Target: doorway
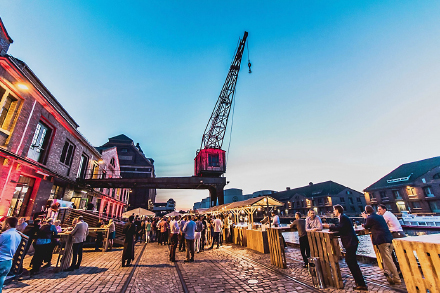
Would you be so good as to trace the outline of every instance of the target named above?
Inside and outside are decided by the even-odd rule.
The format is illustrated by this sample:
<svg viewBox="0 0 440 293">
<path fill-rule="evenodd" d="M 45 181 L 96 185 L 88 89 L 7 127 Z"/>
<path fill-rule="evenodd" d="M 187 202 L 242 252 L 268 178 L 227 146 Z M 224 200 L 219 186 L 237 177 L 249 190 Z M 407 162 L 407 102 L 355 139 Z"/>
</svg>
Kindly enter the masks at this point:
<svg viewBox="0 0 440 293">
<path fill-rule="evenodd" d="M 24 176 L 20 176 L 17 185 L 16 185 L 14 193 L 8 213 L 8 216 L 22 217 L 25 213 L 30 199 L 35 181 L 36 179 Z"/>
</svg>

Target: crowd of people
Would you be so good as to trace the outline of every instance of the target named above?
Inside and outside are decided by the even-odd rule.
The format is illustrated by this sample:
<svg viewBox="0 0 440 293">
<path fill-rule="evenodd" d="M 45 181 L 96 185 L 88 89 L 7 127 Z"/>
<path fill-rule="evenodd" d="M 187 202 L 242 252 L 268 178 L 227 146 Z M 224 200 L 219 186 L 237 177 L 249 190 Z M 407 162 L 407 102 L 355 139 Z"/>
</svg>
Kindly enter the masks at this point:
<svg viewBox="0 0 440 293">
<path fill-rule="evenodd" d="M 158 245 L 169 245 L 169 261 L 176 262 L 176 252 L 186 252 L 185 262 L 194 262 L 194 254 L 203 252 L 207 249 L 219 248 L 224 241 L 232 242 L 232 230 L 233 220 L 231 215 L 179 215 L 172 217 L 141 217 L 132 215 L 122 230 L 125 237 L 122 259 L 122 267 L 130 266 L 134 258 L 134 248 L 137 241 L 148 243 L 157 242 Z M 22 218 L 8 217 L 4 222 L 0 236 L 0 291 L 7 274 L 11 268 L 12 260 L 21 240 L 21 233 L 30 237 L 24 249 L 25 256 L 32 246 L 34 252 L 29 268 L 31 277 L 38 273 L 41 267 L 51 267 L 52 254 L 60 245 L 59 233 L 71 234 L 73 243 L 71 265 L 65 270 L 70 271 L 79 269 L 82 259 L 83 245 L 89 233 L 88 225 L 81 216 L 72 221 L 71 227 L 62 228 L 59 220 L 48 217 L 43 220 L 38 219 L 26 221 Z M 290 224 L 290 228 L 298 230 L 300 249 L 305 269 L 308 265 L 310 256 L 310 249 L 307 233 L 311 232 L 320 231 L 325 228 L 338 233 L 345 251 L 345 261 L 356 283 L 355 290 L 367 290 L 367 286 L 356 259 L 356 254 L 359 243 L 358 237 L 352 222 L 344 213 L 343 207 L 336 204 L 333 208 L 334 216 L 338 218 L 338 224 L 324 224 L 319 216 L 311 208 L 305 220 L 300 213 L 295 213 L 295 220 Z M 372 207 L 367 205 L 361 216 L 366 219 L 362 227 L 371 233 L 372 242 L 380 252 L 384 267 L 386 277 L 390 284 L 401 284 L 398 262 L 393 251 L 392 239 L 406 237 L 398 220 L 383 204 L 379 206 L 376 213 Z M 107 223 L 101 219 L 98 227 L 108 228 L 107 240 L 109 249 L 111 251 L 116 234 L 115 222 L 111 218 Z M 96 234 L 95 250 L 99 252 L 105 238 L 101 231 Z M 280 219 L 273 211 L 271 225 L 275 227 L 280 227 Z M 269 218 L 265 217 L 262 222 L 268 223 Z"/>
<path fill-rule="evenodd" d="M 122 262 L 122 266 L 130 266 L 131 262 L 134 258 L 134 243 L 137 241 L 145 241 L 145 243 L 155 242 L 159 245 L 170 245 L 170 251 L 169 258 L 172 263 L 176 261 L 175 255 L 176 251 L 182 252 L 186 251 L 186 257 L 185 262 L 194 262 L 194 253 L 200 253 L 208 249 L 218 248 L 222 245 L 223 241 L 232 241 L 232 235 L 231 231 L 233 222 L 229 216 L 217 215 L 218 216 L 190 215 L 179 215 L 172 217 L 153 217 L 155 218 L 147 217 L 142 218 L 138 216 L 133 215 L 129 217 L 129 222 L 125 224 L 123 231 L 125 237 L 124 250 Z"/>
</svg>

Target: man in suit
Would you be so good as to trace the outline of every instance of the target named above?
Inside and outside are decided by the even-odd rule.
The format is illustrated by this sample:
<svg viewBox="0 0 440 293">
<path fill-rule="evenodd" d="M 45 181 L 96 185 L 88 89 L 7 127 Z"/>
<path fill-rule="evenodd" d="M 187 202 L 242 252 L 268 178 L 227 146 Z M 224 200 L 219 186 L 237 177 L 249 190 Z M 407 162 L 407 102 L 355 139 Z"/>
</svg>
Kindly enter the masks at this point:
<svg viewBox="0 0 440 293">
<path fill-rule="evenodd" d="M 393 261 L 392 255 L 393 247 L 392 243 L 393 237 L 383 216 L 376 214 L 371 206 L 365 206 L 365 212 L 361 214 L 366 220 L 365 224 L 363 225 L 365 229 L 369 229 L 371 233 L 373 245 L 376 245 L 378 248 L 383 261 L 385 272 L 386 277 L 388 282 L 392 285 L 396 284 L 400 284 L 401 282 L 397 269 Z"/>
<path fill-rule="evenodd" d="M 124 246 L 122 257 L 122 267 L 131 266 L 131 261 L 134 260 L 134 237 L 136 233 L 136 227 L 134 223 L 134 217 L 133 215 L 129 217 L 129 222 L 125 224 L 125 225 L 123 229 L 123 234 L 125 235 Z"/>
<path fill-rule="evenodd" d="M 84 221 L 82 216 L 78 216 L 78 221 L 74 228 L 70 233 L 72 236 L 72 241 L 73 245 L 72 250 L 72 261 L 71 266 L 65 271 L 72 271 L 75 269 L 79 269 L 81 261 L 82 261 L 83 243 L 85 242 L 86 238 L 89 233 L 88 228 L 88 224 Z"/>
<path fill-rule="evenodd" d="M 352 288 L 355 290 L 368 290 L 361 271 L 356 258 L 356 253 L 358 246 L 359 242 L 356 234 L 353 228 L 352 223 L 348 216 L 343 213 L 344 209 L 340 204 L 333 206 L 334 211 L 334 215 L 339 218 L 339 224 L 335 225 L 329 226 L 330 231 L 335 231 L 339 233 L 342 243 L 346 251 L 345 260 L 352 274 L 356 284 L 356 286 Z"/>
</svg>

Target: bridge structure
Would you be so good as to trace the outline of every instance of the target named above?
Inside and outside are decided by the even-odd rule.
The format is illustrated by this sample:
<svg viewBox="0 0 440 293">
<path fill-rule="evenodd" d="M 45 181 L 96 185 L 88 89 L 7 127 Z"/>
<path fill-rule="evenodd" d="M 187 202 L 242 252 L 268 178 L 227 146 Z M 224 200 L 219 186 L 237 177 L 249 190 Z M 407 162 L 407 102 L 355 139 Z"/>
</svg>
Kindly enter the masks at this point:
<svg viewBox="0 0 440 293">
<path fill-rule="evenodd" d="M 78 179 L 78 183 L 84 185 L 84 188 L 129 188 L 131 189 L 139 187 L 158 189 L 186 189 L 205 190 L 209 190 L 210 196 L 210 205 L 214 206 L 218 200 L 219 205 L 224 204 L 224 187 L 226 184 L 226 177 L 203 177 L 193 176 L 191 177 L 162 177 L 140 178 L 113 178 L 91 179 Z"/>
</svg>

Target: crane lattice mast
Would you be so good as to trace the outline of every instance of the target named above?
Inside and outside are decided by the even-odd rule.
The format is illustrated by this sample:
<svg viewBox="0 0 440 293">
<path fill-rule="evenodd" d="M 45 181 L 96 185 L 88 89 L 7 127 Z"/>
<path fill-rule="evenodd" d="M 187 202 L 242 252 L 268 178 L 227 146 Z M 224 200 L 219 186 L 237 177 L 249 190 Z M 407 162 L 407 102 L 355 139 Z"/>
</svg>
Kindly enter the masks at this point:
<svg viewBox="0 0 440 293">
<path fill-rule="evenodd" d="M 200 150 L 210 148 L 217 149 L 221 149 L 226 131 L 229 116 L 235 93 L 235 91 L 238 75 L 240 68 L 242 57 L 245 47 L 248 32 L 245 31 L 242 39 L 241 39 L 237 48 L 235 56 L 231 64 L 227 77 L 213 111 L 204 132 Z"/>
</svg>

